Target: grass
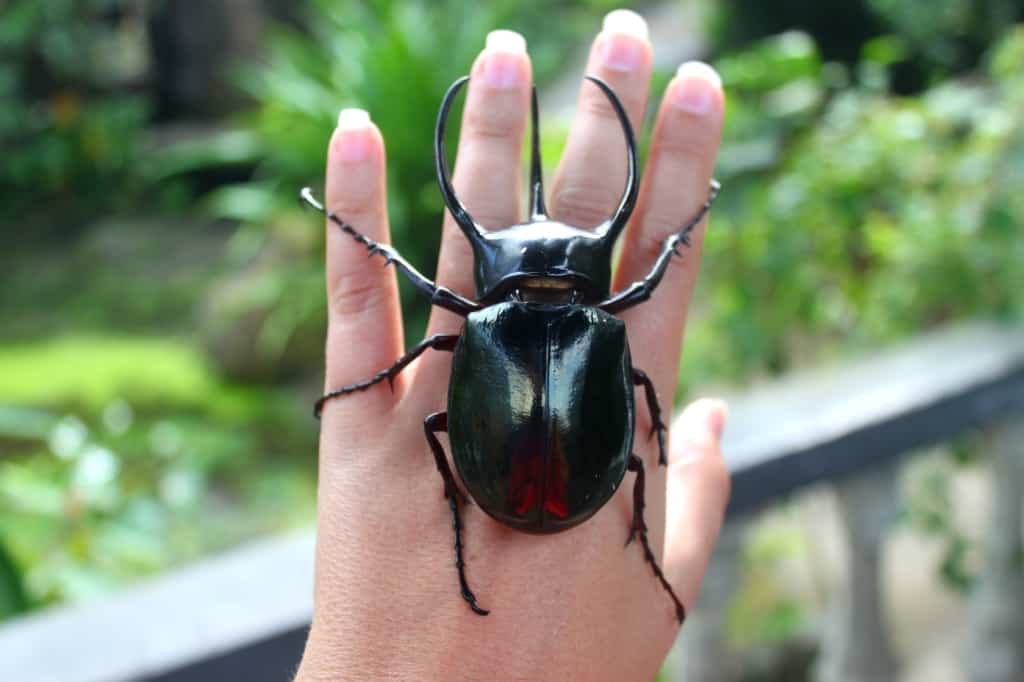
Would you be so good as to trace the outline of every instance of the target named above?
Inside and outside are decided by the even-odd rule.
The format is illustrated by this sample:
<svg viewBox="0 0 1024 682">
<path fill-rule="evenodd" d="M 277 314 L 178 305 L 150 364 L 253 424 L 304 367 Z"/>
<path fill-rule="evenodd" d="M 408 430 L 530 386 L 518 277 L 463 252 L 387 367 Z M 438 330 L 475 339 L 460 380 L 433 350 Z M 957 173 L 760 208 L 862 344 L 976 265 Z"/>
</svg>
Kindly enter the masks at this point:
<svg viewBox="0 0 1024 682">
<path fill-rule="evenodd" d="M 69 335 L 49 340 L 12 344 L 0 347 L 0 401 L 23 406 L 71 408 L 95 415 L 117 399 L 141 408 L 150 406 L 208 412 L 211 417 L 233 420 L 251 413 L 258 403 L 270 393 L 266 390 L 235 386 L 222 382 L 210 369 L 203 355 L 189 343 L 176 339 L 113 335 Z"/>
</svg>

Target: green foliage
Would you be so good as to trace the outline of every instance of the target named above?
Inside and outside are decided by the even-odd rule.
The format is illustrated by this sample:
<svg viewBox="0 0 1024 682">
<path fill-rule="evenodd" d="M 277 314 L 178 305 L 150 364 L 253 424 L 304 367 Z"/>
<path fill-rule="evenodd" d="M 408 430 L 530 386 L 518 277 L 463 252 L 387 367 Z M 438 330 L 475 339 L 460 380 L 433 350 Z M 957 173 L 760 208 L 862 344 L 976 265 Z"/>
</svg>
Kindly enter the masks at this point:
<svg viewBox="0 0 1024 682">
<path fill-rule="evenodd" d="M 296 454 L 315 450 L 306 407 L 287 394 L 225 385 L 210 374 L 202 358 L 190 345 L 175 341 L 119 337 L 68 337 L 47 343 L 6 347 L 0 354 L 0 610 L 13 613 L 33 605 L 86 597 L 253 536 L 311 520 L 314 481 L 310 459 Z"/>
<path fill-rule="evenodd" d="M 51 1 L 13 0 L 5 3 L 0 18 L 0 124 L 0 147 L 5 151 L 0 170 L 0 212 L 15 214 L 30 206 L 94 208 L 101 204 L 108 206 L 130 192 L 137 177 L 136 158 L 139 151 L 139 135 L 147 112 L 144 98 L 116 90 L 138 76 L 142 62 L 142 18 L 127 15 L 116 21 L 111 17 L 123 9 L 117 0 L 55 0 Z"/>
<path fill-rule="evenodd" d="M 970 463 L 974 458 L 966 458 L 964 454 L 980 449 L 985 451 L 983 439 L 975 433 L 954 443 L 951 448 L 943 448 L 933 456 L 921 456 L 908 466 L 904 514 L 907 521 L 924 534 L 941 542 L 945 546 L 939 566 L 939 574 L 946 587 L 966 593 L 976 580 L 980 549 L 962 530 L 956 515 L 956 492 L 953 488 L 953 477 L 957 470 Z"/>
<path fill-rule="evenodd" d="M 1024 6 L 1016 0 L 858 0 L 853 2 L 825 3 L 814 0 L 725 0 L 713 4 L 709 22 L 716 49 L 733 49 L 744 47 L 751 41 L 786 30 L 798 29 L 810 34 L 829 60 L 854 65 L 869 55 L 865 54 L 877 40 L 885 41 L 898 52 L 890 63 L 900 92 L 915 92 L 942 79 L 975 69 L 984 54 L 1009 26 L 1024 19 Z"/>
<path fill-rule="evenodd" d="M 780 642 L 792 637 L 805 625 L 806 615 L 801 606 L 801 595 L 786 593 L 780 586 L 779 575 L 792 569 L 791 564 L 802 559 L 807 554 L 806 539 L 803 532 L 792 526 L 769 526 L 760 529 L 745 545 L 742 571 L 743 579 L 741 591 L 733 601 L 728 614 L 728 627 L 731 639 L 740 645 L 758 642 Z"/>
<path fill-rule="evenodd" d="M 22 572 L 3 544 L 0 544 L 0 621 L 28 610 L 30 603 L 23 581 Z"/>
<path fill-rule="evenodd" d="M 939 75 L 954 73 L 973 66 L 981 54 L 1000 37 L 1009 25 L 1024 18 L 1024 9 L 1017 0 L 929 0 L 925 2 L 908 2 L 904 0 L 868 0 L 867 4 L 908 47 L 908 56 L 917 56 Z"/>
<path fill-rule="evenodd" d="M 710 43 L 716 50 L 733 51 L 744 49 L 752 42 L 790 30 L 797 30 L 807 33 L 825 50 L 827 59 L 841 61 L 849 64 L 857 61 L 862 43 L 883 31 L 881 23 L 867 5 L 867 0 L 858 0 L 826 3 L 815 0 L 720 0 L 709 4 L 708 26 L 711 37 Z"/>
<path fill-rule="evenodd" d="M 912 99 L 887 95 L 883 74 L 865 63 L 855 86 L 839 89 L 844 73 L 819 66 L 812 52 L 798 60 L 789 78 L 749 79 L 743 59 L 722 61 L 721 67 L 731 98 L 722 168 L 726 185 L 709 234 L 698 300 L 700 313 L 691 329 L 684 375 L 694 384 L 779 372 L 835 353 L 895 339 L 949 320 L 974 316 L 1019 317 L 1024 310 L 1024 202 L 1018 190 L 1024 177 L 1024 136 L 1019 115 L 1024 88 L 1021 76 L 1022 31 L 1016 29 L 991 53 L 989 80 L 943 83 Z M 810 45 L 784 36 L 754 49 L 761 61 L 766 50 L 794 54 L 794 45 Z"/>
<path fill-rule="evenodd" d="M 142 339 L 119 337 L 89 337 L 69 336 L 42 342 L 6 345 L 0 349 L 0 396 L 6 401 L 24 406 L 45 405 L 74 406 L 94 414 L 114 400 L 128 398 L 134 402 L 143 401 L 151 406 L 193 408 L 200 404 L 227 419 L 246 410 L 245 395 L 219 383 L 206 367 L 202 358 L 191 346 L 168 338 Z"/>
</svg>

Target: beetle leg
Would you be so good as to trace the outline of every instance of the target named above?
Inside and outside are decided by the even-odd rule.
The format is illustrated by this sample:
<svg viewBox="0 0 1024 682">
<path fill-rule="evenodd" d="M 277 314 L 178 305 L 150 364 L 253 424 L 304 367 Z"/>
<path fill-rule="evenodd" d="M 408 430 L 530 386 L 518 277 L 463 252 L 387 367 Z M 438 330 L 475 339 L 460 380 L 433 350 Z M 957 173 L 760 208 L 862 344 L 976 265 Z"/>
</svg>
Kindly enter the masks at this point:
<svg viewBox="0 0 1024 682">
<path fill-rule="evenodd" d="M 690 246 L 691 233 L 709 211 L 721 188 L 717 181 L 712 180 L 708 197 L 695 216 L 676 233 L 668 237 L 663 244 L 662 250 L 652 268 L 643 280 L 634 283 L 627 288 L 614 294 L 595 306 L 609 313 L 614 314 L 648 300 L 661 281 L 673 256 L 683 256 L 679 250 L 680 246 Z"/>
<path fill-rule="evenodd" d="M 315 198 L 309 188 L 304 188 L 300 194 L 300 199 L 313 208 L 326 216 L 329 220 L 337 225 L 341 230 L 367 249 L 369 256 L 380 255 L 385 259 L 385 265 L 392 265 L 421 292 L 430 298 L 432 304 L 451 311 L 464 317 L 472 312 L 482 309 L 480 305 L 461 296 L 449 289 L 438 285 L 423 275 L 399 254 L 393 247 L 375 242 L 357 231 L 332 212 L 327 211 L 324 205 Z"/>
<path fill-rule="evenodd" d="M 424 421 L 424 428 L 427 439 L 435 459 L 435 463 L 444 483 L 444 494 L 452 511 L 455 542 L 456 565 L 460 584 L 462 598 L 466 601 L 473 612 L 479 615 L 486 616 L 490 612 L 477 605 L 475 596 L 468 584 L 465 574 L 465 563 L 463 555 L 462 528 L 459 506 L 460 499 L 465 500 L 463 493 L 458 488 L 441 444 L 434 434 L 448 431 L 447 411 L 430 414 Z"/>
<path fill-rule="evenodd" d="M 325 403 L 329 400 L 342 395 L 365 390 L 386 379 L 393 390 L 393 379 L 414 360 L 428 349 L 453 352 L 459 338 L 458 334 L 437 334 L 422 341 L 407 352 L 392 366 L 379 372 L 370 378 L 363 381 L 330 391 L 316 401 L 314 408 L 314 416 L 319 420 Z"/>
<path fill-rule="evenodd" d="M 649 437 L 657 435 L 659 451 L 658 465 L 666 467 L 667 463 L 665 451 L 665 433 L 667 429 L 661 418 L 662 412 L 653 383 L 645 372 L 634 367 L 632 371 L 634 385 L 643 386 L 645 391 L 645 395 L 649 410 L 652 424 Z"/>
<path fill-rule="evenodd" d="M 643 518 L 645 485 L 645 474 L 643 461 L 633 453 L 631 454 L 627 465 L 629 470 L 637 473 L 634 485 L 634 512 L 629 537 L 626 544 L 628 546 L 634 537 L 639 537 L 646 562 L 651 566 L 654 573 L 675 604 L 677 620 L 681 624 L 685 618 L 685 609 L 665 577 L 650 547 L 647 534 L 647 528 Z"/>
</svg>

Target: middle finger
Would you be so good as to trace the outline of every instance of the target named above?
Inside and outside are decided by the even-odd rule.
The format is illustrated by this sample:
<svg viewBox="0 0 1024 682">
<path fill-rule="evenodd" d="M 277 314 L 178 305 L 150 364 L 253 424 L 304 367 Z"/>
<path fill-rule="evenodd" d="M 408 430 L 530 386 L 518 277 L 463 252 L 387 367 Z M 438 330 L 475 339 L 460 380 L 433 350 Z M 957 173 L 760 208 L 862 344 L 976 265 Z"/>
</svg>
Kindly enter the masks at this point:
<svg viewBox="0 0 1024 682">
<path fill-rule="evenodd" d="M 585 82 L 580 91 L 577 116 L 573 123 L 562 159 L 555 177 L 550 205 L 555 219 L 577 227 L 591 227 L 603 222 L 619 203 L 624 187 L 626 172 L 625 142 L 620 123 L 604 93 L 592 83 Z M 652 54 L 646 22 L 637 14 L 628 10 L 615 10 L 605 17 L 603 29 L 593 43 L 586 70 L 587 75 L 595 75 L 606 81 L 621 100 L 635 131 L 642 124 L 652 67 Z"/>
</svg>

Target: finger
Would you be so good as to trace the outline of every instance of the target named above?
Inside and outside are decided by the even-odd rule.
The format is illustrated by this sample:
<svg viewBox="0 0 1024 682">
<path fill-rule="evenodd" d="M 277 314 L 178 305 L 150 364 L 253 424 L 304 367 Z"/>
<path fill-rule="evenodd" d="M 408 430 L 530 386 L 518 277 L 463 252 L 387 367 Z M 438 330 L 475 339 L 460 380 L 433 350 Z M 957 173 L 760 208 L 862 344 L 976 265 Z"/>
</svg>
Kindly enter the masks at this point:
<svg viewBox="0 0 1024 682">
<path fill-rule="evenodd" d="M 577 111 L 553 185 L 550 205 L 553 218 L 571 225 L 582 227 L 594 226 L 604 221 L 618 204 L 624 189 L 626 174 L 625 142 L 620 124 L 605 94 L 592 83 L 584 82 L 580 91 Z M 595 75 L 606 81 L 622 101 L 635 131 L 642 124 L 652 66 L 652 54 L 646 22 L 637 14 L 628 10 L 616 10 L 606 15 L 602 30 L 593 43 L 586 69 L 587 75 Z"/>
<path fill-rule="evenodd" d="M 471 70 L 452 185 L 476 222 L 489 229 L 501 229 L 519 221 L 519 193 L 522 145 L 529 100 L 532 72 L 524 38 L 513 31 L 499 30 L 488 34 L 485 48 L 478 57 Z M 438 282 L 474 299 L 475 289 L 472 274 L 473 254 L 466 238 L 446 210 L 437 274 Z M 431 333 L 442 330 L 437 326 L 441 320 L 452 321 L 448 313 L 435 308 L 431 323 Z"/>
<path fill-rule="evenodd" d="M 328 308 L 328 334 L 326 348 L 326 388 L 330 390 L 363 380 L 393 363 L 402 351 L 402 334 L 397 286 L 393 269 L 386 266 L 380 256 L 369 257 L 366 248 L 328 220 L 326 239 L 326 268 Z M 366 112 L 358 109 L 344 109 L 339 116 L 339 123 L 329 143 L 325 202 L 327 209 L 372 241 L 389 242 L 385 187 L 385 155 L 382 137 Z M 368 403 L 385 406 L 393 399 L 386 383 L 344 398 L 345 402 L 358 401 L 364 408 Z M 338 400 L 327 402 L 324 413 L 326 419 Z"/>
<path fill-rule="evenodd" d="M 730 478 L 719 446 L 727 415 L 727 406 L 720 401 L 704 399 L 691 404 L 676 421 L 672 430 L 672 445 L 667 480 L 667 509 L 665 547 L 665 574 L 685 605 L 693 606 L 699 591 L 700 582 L 719 534 L 730 492 Z"/>
<path fill-rule="evenodd" d="M 627 230 L 613 289 L 618 290 L 644 278 L 657 259 L 665 240 L 693 218 L 707 198 L 721 131 L 724 103 L 720 80 L 710 66 L 690 61 L 683 65 L 666 90 L 657 119 L 637 209 Z M 700 224 L 692 234 L 692 247 L 682 249 L 683 257 L 672 260 L 660 284 L 649 301 L 621 314 L 629 329 L 631 345 L 652 350 L 645 357 L 645 369 L 653 379 L 663 400 L 671 404 L 676 381 L 680 346 L 686 313 L 697 275 L 706 221 Z"/>
</svg>

